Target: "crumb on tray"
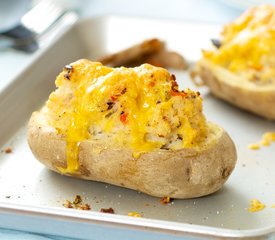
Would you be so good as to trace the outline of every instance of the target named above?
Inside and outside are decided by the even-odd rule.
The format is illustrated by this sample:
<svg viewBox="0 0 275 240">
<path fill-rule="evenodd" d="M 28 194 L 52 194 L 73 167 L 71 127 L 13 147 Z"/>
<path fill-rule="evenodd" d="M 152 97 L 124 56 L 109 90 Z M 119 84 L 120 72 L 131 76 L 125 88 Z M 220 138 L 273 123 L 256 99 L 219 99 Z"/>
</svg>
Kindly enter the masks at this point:
<svg viewBox="0 0 275 240">
<path fill-rule="evenodd" d="M 172 200 L 170 197 L 166 196 L 167 197 L 163 197 L 160 199 L 160 203 L 165 205 L 171 202 Z"/>
<path fill-rule="evenodd" d="M 114 209 L 110 207 L 108 208 L 102 208 L 101 207 L 100 212 L 105 213 L 106 213 L 114 214 Z"/>
<path fill-rule="evenodd" d="M 9 154 L 13 152 L 11 147 L 8 147 L 3 150 L 4 153 Z"/>
<path fill-rule="evenodd" d="M 72 202 L 68 200 L 67 199 L 63 205 L 66 208 L 71 208 L 81 210 L 91 210 L 91 208 L 89 204 L 85 203 L 83 203 L 83 201 L 80 195 L 76 195 L 74 201 Z"/>
<path fill-rule="evenodd" d="M 263 210 L 266 206 L 258 200 L 256 199 L 254 199 L 250 201 L 250 205 L 249 206 L 248 211 L 252 213 L 255 212 Z"/>
<path fill-rule="evenodd" d="M 249 143 L 248 148 L 252 150 L 256 150 L 260 149 L 260 145 L 256 143 L 252 144 L 250 144 Z"/>
<path fill-rule="evenodd" d="M 143 216 L 139 213 L 134 211 L 131 212 L 130 213 L 129 211 L 128 216 L 135 217 L 139 217 L 139 218 Z"/>
<path fill-rule="evenodd" d="M 260 143 L 256 143 L 250 144 L 249 143 L 248 148 L 252 150 L 256 150 L 260 149 L 261 146 L 270 146 L 272 142 L 275 142 L 275 132 L 267 132 L 263 134 Z"/>
</svg>

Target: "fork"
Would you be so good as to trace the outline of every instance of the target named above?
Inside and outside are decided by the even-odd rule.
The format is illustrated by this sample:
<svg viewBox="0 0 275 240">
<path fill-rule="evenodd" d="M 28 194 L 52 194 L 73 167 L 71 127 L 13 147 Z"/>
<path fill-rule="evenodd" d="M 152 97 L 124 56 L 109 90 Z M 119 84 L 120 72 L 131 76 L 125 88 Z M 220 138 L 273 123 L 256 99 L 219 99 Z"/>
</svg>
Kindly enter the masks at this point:
<svg viewBox="0 0 275 240">
<path fill-rule="evenodd" d="M 55 1 L 51 0 L 38 0 L 33 8 L 22 17 L 20 23 L 16 26 L 4 32 L 0 33 L 0 49 L 14 48 L 14 49 L 23 51 L 29 53 L 35 52 L 39 47 L 38 41 L 38 37 L 46 33 L 54 24 L 59 19 L 68 11 L 63 5 L 59 4 Z"/>
</svg>

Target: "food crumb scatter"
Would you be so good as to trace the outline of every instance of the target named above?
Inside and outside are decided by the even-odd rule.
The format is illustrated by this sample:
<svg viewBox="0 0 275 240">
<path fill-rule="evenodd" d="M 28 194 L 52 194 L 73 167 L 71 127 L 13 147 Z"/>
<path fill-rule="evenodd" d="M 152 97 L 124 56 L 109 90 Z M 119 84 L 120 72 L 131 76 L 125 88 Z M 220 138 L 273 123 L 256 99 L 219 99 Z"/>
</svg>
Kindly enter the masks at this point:
<svg viewBox="0 0 275 240">
<path fill-rule="evenodd" d="M 105 213 L 106 213 L 114 214 L 114 209 L 110 207 L 108 208 L 102 208 L 101 207 L 100 212 Z"/>
<path fill-rule="evenodd" d="M 163 197 L 160 199 L 160 203 L 165 205 L 171 202 L 172 200 L 170 197 L 166 196 L 167 197 Z"/>
<path fill-rule="evenodd" d="M 248 148 L 252 150 L 256 150 L 260 149 L 260 145 L 258 144 L 249 144 Z"/>
<path fill-rule="evenodd" d="M 273 142 L 275 142 L 275 132 L 268 132 L 264 134 L 262 138 L 261 143 L 263 146 L 268 146 Z"/>
<path fill-rule="evenodd" d="M 248 209 L 249 212 L 255 212 L 263 210 L 266 206 L 258 200 L 256 199 L 254 199 L 250 201 L 250 205 Z"/>
<path fill-rule="evenodd" d="M 81 210 L 91 210 L 91 208 L 89 204 L 85 203 L 83 203 L 83 201 L 80 195 L 76 195 L 74 201 L 72 202 L 68 200 L 67 199 L 63 205 L 63 206 L 67 208 L 71 208 Z"/>
<path fill-rule="evenodd" d="M 139 217 L 139 218 L 143 216 L 139 213 L 134 211 L 133 212 L 129 212 L 128 215 L 128 216 L 135 217 Z"/>
<path fill-rule="evenodd" d="M 13 148 L 8 147 L 4 149 L 4 152 L 7 154 L 9 154 L 13 152 L 12 149 Z"/>
<path fill-rule="evenodd" d="M 264 133 L 260 142 L 260 143 L 249 144 L 248 147 L 248 148 L 252 150 L 256 150 L 260 149 L 261 146 L 270 146 L 272 142 L 275 142 L 275 132 L 267 132 L 265 133 Z"/>
</svg>

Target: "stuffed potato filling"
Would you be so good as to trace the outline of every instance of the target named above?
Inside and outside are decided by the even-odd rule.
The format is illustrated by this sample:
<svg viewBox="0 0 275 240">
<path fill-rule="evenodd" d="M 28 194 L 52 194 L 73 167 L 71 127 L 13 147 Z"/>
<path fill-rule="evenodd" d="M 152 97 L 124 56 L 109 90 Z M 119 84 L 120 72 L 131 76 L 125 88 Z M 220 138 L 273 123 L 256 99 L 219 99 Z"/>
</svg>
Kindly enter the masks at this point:
<svg viewBox="0 0 275 240">
<path fill-rule="evenodd" d="M 179 91 L 175 76 L 170 74 L 167 70 L 146 64 L 133 68 L 111 68 L 104 66 L 100 63 L 87 60 L 80 60 L 65 67 L 56 80 L 57 89 L 51 94 L 47 103 L 47 120 L 66 140 L 67 168 L 64 172 L 75 172 L 78 168 L 78 147 L 81 142 L 89 139 L 103 142 L 132 149 L 134 157 L 138 157 L 142 153 L 159 149 L 178 149 L 199 146 L 205 139 L 207 135 L 207 124 L 202 111 L 202 99 L 199 93 L 189 90 Z"/>
<path fill-rule="evenodd" d="M 208 59 L 215 64 L 217 64 L 239 75 L 239 76 L 260 84 L 266 84 L 275 83 L 275 44 L 274 46 L 275 38 L 275 7 L 268 5 L 264 5 L 255 7 L 248 10 L 233 22 L 225 26 L 221 35 L 221 46 L 212 50 L 203 51 L 204 58 Z"/>
</svg>

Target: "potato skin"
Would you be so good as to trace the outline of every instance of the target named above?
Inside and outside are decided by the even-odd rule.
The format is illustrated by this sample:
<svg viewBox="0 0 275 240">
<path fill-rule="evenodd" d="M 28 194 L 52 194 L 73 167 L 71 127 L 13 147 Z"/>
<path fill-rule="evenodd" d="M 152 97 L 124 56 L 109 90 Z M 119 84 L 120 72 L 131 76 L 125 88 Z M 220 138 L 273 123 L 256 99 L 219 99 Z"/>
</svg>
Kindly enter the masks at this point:
<svg viewBox="0 0 275 240">
<path fill-rule="evenodd" d="M 198 72 L 204 84 L 208 86 L 210 90 L 215 96 L 228 102 L 240 108 L 251 112 L 255 114 L 270 120 L 275 120 L 275 88 L 274 84 L 268 85 L 260 85 L 239 77 L 225 69 L 217 65 L 215 65 L 206 60 L 201 60 L 198 64 Z"/>
<path fill-rule="evenodd" d="M 78 173 L 71 175 L 72 176 L 84 179 L 104 182 L 140 191 L 153 196 L 159 197 L 168 196 L 174 198 L 192 198 L 207 195 L 219 190 L 226 181 L 233 170 L 237 159 L 235 146 L 228 134 L 221 128 L 216 125 L 208 123 L 211 129 L 211 136 L 215 137 L 200 150 L 193 149 L 169 150 L 161 150 L 145 153 L 138 158 L 133 158 L 131 149 L 113 147 L 106 142 L 105 144 L 95 141 L 85 141 L 80 143 L 79 159 L 80 167 Z M 58 135 L 53 127 L 48 126 L 46 121 L 42 112 L 34 112 L 30 120 L 28 128 L 28 140 L 30 148 L 37 159 L 51 170 L 59 172 L 57 167 L 66 167 L 66 157 L 65 153 L 66 143 L 64 137 Z"/>
</svg>

